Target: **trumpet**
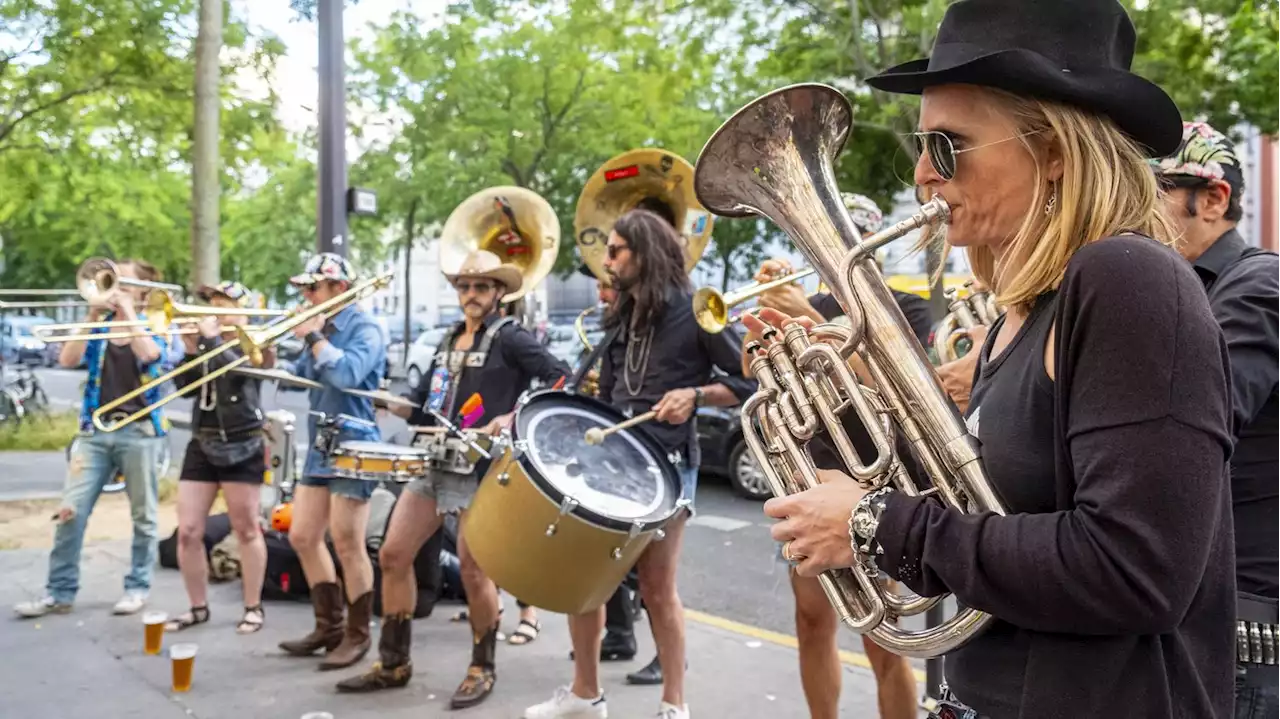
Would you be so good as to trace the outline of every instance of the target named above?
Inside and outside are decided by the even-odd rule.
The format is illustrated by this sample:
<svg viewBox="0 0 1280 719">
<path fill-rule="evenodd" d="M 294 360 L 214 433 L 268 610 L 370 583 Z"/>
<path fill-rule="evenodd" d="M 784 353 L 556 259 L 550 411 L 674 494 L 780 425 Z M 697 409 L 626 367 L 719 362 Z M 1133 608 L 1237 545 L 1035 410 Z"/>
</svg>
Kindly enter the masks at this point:
<svg viewBox="0 0 1280 719">
<path fill-rule="evenodd" d="M 901 430 L 931 483 L 927 491 L 960 512 L 1005 512 L 982 466 L 976 443 L 941 386 L 924 351 L 897 304 L 875 260 L 876 250 L 916 229 L 948 221 L 950 208 L 940 196 L 925 203 L 915 215 L 864 240 L 844 210 L 832 167 L 852 128 L 852 106 L 840 90 L 822 84 L 801 84 L 770 92 L 747 105 L 722 125 L 704 147 L 696 167 L 695 189 L 704 207 L 723 217 L 760 215 L 784 230 L 813 266 L 846 311 L 848 325 L 822 324 L 810 332 L 798 323 L 788 324 L 766 351 L 756 342 L 747 347 L 760 388 L 742 407 L 744 437 L 777 496 L 818 486 L 817 470 L 805 444 L 824 428 L 853 480 L 870 489 L 892 484 L 906 496 L 921 495 L 896 453 L 895 433 Z M 992 617 L 972 609 L 964 609 L 940 625 L 918 632 L 897 627 L 892 618 L 923 613 L 943 599 L 893 593 L 880 584 L 873 557 L 858 553 L 853 567 L 823 572 L 819 582 L 844 624 L 895 654 L 917 658 L 939 657 L 984 632 Z M 841 414 L 855 411 L 876 446 L 874 456 L 864 464 L 843 426 Z M 857 353 L 874 383 L 874 389 L 859 384 L 847 361 Z"/>
<path fill-rule="evenodd" d="M 184 289 L 179 285 L 121 277 L 115 263 L 106 258 L 94 257 L 85 260 L 77 270 L 76 279 L 77 290 L 83 299 L 92 304 L 103 304 L 124 286 L 180 292 Z"/>
<path fill-rule="evenodd" d="M 299 325 L 313 318 L 323 316 L 327 318 L 389 284 L 395 272 L 389 271 L 354 286 L 342 293 L 321 303 L 296 312 L 276 322 L 251 332 L 243 327 L 236 327 L 237 339 L 222 344 L 98 408 L 92 416 L 93 425 L 101 432 L 113 432 L 149 414 L 157 409 L 250 361 L 257 368 L 263 364 L 263 350 L 283 339 Z M 176 391 L 122 418 L 114 418 L 111 424 L 106 424 L 104 419 L 128 402 L 235 347 L 240 347 L 243 355 L 190 383 Z"/>
<path fill-rule="evenodd" d="M 712 334 L 718 333 L 738 319 L 729 320 L 728 309 L 742 303 L 774 288 L 795 282 L 814 273 L 814 269 L 807 269 L 765 282 L 756 282 L 724 295 L 714 288 L 708 286 L 697 290 L 693 298 L 693 311 L 696 321 L 703 330 Z"/>
</svg>

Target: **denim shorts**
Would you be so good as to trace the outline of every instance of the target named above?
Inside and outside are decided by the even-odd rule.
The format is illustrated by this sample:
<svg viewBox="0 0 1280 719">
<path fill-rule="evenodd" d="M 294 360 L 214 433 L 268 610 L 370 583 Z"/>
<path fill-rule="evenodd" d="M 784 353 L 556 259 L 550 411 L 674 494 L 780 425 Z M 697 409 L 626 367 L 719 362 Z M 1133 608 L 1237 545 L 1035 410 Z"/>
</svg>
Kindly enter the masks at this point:
<svg viewBox="0 0 1280 719">
<path fill-rule="evenodd" d="M 682 487 L 683 498 L 688 502 L 687 510 L 691 519 L 695 514 L 695 503 L 699 472 L 699 467 L 686 467 L 682 466 L 677 470 L 680 476 Z"/>
<path fill-rule="evenodd" d="M 327 488 L 331 494 L 343 496 L 362 501 L 368 501 L 379 484 L 379 481 L 361 480 L 343 478 L 334 474 L 325 455 L 313 447 L 308 450 L 308 454 L 304 470 L 297 483 L 302 486 Z"/>
<path fill-rule="evenodd" d="M 432 469 L 426 475 L 414 479 L 405 486 L 407 490 L 436 502 L 436 511 L 438 515 L 456 513 L 468 508 L 478 488 L 479 480 L 477 475 L 446 472 Z"/>
</svg>

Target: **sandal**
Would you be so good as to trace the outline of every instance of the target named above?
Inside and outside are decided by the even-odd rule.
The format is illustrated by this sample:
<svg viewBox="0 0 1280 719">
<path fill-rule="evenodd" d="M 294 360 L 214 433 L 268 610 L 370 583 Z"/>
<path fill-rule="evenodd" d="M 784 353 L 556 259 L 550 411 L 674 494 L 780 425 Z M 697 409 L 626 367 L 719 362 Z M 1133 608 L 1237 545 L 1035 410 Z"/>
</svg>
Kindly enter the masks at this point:
<svg viewBox="0 0 1280 719">
<path fill-rule="evenodd" d="M 262 607 L 261 603 L 251 607 L 245 607 L 241 621 L 237 624 L 236 629 L 237 634 L 245 635 L 257 632 L 262 628 L 265 622 L 265 613 Z"/>
<path fill-rule="evenodd" d="M 184 630 L 200 624 L 207 623 L 210 618 L 210 612 L 207 605 L 201 606 L 193 606 L 190 611 L 173 619 L 166 622 L 165 627 L 165 632 L 175 632 Z"/>
<path fill-rule="evenodd" d="M 540 621 L 536 620 L 531 622 L 526 619 L 521 619 L 517 628 L 507 639 L 508 643 L 512 645 L 521 646 L 529 644 L 538 638 L 540 631 Z"/>
</svg>

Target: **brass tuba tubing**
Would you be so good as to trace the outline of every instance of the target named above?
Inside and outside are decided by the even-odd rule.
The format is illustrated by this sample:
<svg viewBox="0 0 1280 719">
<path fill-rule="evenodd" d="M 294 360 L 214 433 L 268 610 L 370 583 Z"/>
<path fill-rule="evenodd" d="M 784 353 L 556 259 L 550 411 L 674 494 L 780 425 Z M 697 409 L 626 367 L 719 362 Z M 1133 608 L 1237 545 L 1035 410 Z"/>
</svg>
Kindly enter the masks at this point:
<svg viewBox="0 0 1280 719">
<path fill-rule="evenodd" d="M 776 496 L 802 491 L 816 482 L 816 471 L 805 444 L 813 434 L 811 428 L 794 422 L 799 407 L 808 404 L 831 436 L 852 480 L 872 488 L 892 484 L 905 495 L 919 494 L 896 452 L 895 432 L 909 445 L 932 486 L 926 491 L 960 512 L 1004 512 L 981 466 L 976 443 L 942 387 L 874 259 L 875 250 L 915 230 L 949 220 L 949 206 L 939 197 L 924 204 L 915 215 L 864 240 L 842 204 L 832 167 L 852 128 L 852 106 L 838 89 L 818 84 L 802 84 L 775 90 L 746 105 L 720 127 L 704 147 L 697 164 L 694 187 L 703 206 L 724 217 L 761 216 L 785 231 L 846 312 L 847 327 L 829 323 L 807 333 L 800 324 L 788 324 L 766 350 L 757 345 L 748 348 L 760 388 L 742 407 L 744 436 Z M 964 609 L 939 626 L 920 631 L 904 631 L 885 619 L 921 613 L 943 598 L 891 594 L 877 582 L 873 557 L 858 555 L 854 567 L 824 573 L 819 580 L 844 624 L 898 655 L 920 658 L 940 656 L 962 645 L 985 629 L 992 617 L 972 609 Z M 876 456 L 867 461 L 857 456 L 837 420 L 846 412 L 856 412 L 876 445 Z M 871 387 L 863 386 L 844 364 L 856 354 L 866 367 Z"/>
<path fill-rule="evenodd" d="M 702 287 L 695 293 L 692 306 L 696 321 L 706 332 L 714 334 L 722 331 L 729 324 L 738 319 L 728 319 L 728 310 L 733 307 L 777 287 L 797 281 L 814 273 L 814 269 L 806 269 L 769 281 L 752 283 L 727 294 L 722 294 L 713 287 Z"/>
<path fill-rule="evenodd" d="M 153 411 L 248 362 L 258 365 L 262 364 L 262 349 L 279 341 L 301 323 L 318 316 L 330 316 L 369 293 L 387 285 L 394 273 L 389 271 L 367 280 L 324 302 L 307 308 L 257 330 L 251 334 L 242 327 L 237 327 L 238 338 L 224 343 L 152 380 L 96 410 L 92 416 L 93 425 L 102 432 L 113 432 L 147 415 Z M 243 355 L 162 398 L 109 425 L 104 424 L 103 418 L 112 411 L 153 388 L 161 385 L 223 353 L 238 345 L 243 350 Z"/>
</svg>

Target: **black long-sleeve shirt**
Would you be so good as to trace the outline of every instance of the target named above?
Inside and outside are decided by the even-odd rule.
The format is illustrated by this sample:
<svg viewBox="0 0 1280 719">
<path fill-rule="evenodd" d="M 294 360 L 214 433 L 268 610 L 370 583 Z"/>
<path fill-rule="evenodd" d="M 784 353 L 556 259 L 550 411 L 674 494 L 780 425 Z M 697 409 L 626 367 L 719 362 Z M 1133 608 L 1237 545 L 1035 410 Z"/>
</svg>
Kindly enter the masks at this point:
<svg viewBox="0 0 1280 719">
<path fill-rule="evenodd" d="M 472 394 L 480 394 L 483 411 L 472 426 L 481 427 L 494 418 L 512 411 L 519 396 L 529 388 L 534 378 L 549 386 L 571 373 L 568 365 L 551 354 L 527 329 L 512 321 L 500 328 L 481 367 L 464 367 L 453 391 L 453 408 L 444 407 L 442 411 L 451 421 L 458 422 L 457 412 Z M 435 419 L 421 409 L 432 392 L 433 378 L 466 325 L 459 323 L 447 334 L 438 348 L 432 364 L 419 386 L 408 396 L 418 405 L 409 422 L 427 427 L 436 424 Z M 500 319 L 496 313 L 484 320 L 475 336 L 472 351 L 476 351 L 489 327 Z"/>
<path fill-rule="evenodd" d="M 1278 596 L 1277 575 L 1280 570 L 1276 538 L 1280 533 L 1280 514 L 1275 510 L 1280 496 L 1280 394 L 1280 349 L 1277 336 L 1280 295 L 1280 260 L 1274 252 L 1251 251 L 1234 229 L 1224 234 L 1192 264 L 1206 288 L 1212 311 L 1227 342 L 1233 403 L 1233 428 L 1236 444 L 1231 461 L 1237 584 L 1240 591 L 1274 599 Z"/>
<path fill-rule="evenodd" d="M 627 330 L 609 332 L 612 342 L 603 351 L 598 395 L 617 408 L 634 415 L 646 412 L 669 390 L 700 387 L 713 382 L 712 368 L 720 369 L 713 381 L 727 386 L 740 401 L 745 401 L 758 387 L 754 380 L 743 377 L 741 366 L 742 341 L 736 327 L 731 325 L 718 334 L 708 334 L 698 325 L 692 312 L 692 293 L 674 288 L 668 293 L 666 303 L 656 320 L 647 360 L 628 389 L 626 372 Z M 690 466 L 700 466 L 700 452 L 697 439 L 695 411 L 685 424 L 675 425 L 654 421 L 642 425 L 667 452 L 681 452 Z M 630 327 L 630 301 L 621 307 L 618 320 L 623 328 Z"/>
<path fill-rule="evenodd" d="M 952 655 L 974 681 L 1017 686 L 1016 713 L 992 712 L 993 719 L 1107 717 L 1228 717 L 1233 709 L 1235 581 L 1228 462 L 1232 445 L 1226 347 L 1199 282 L 1189 265 L 1169 249 L 1145 238 L 1127 236 L 1104 239 L 1079 250 L 1070 262 L 1055 302 L 1055 379 L 1044 388 L 1025 387 L 1029 402 L 1038 401 L 1031 393 L 1049 392 L 1052 406 L 1051 437 L 1032 446 L 1009 446 L 1009 436 L 983 426 L 980 433 L 984 454 L 1023 455 L 1021 463 L 985 463 L 987 476 L 1007 502 L 1036 483 L 1051 497 L 1052 509 L 1008 505 L 1008 515 L 959 513 L 930 498 L 890 497 L 876 535 L 884 550 L 880 568 L 924 595 L 952 592 L 960 603 L 996 616 L 995 627 Z M 1007 663 L 983 667 L 980 656 L 1021 651 L 1015 682 L 1009 682 Z M 1051 471 L 1023 473 L 1012 466 L 1032 466 L 1036 457 L 1051 457 Z M 992 376 L 990 391 L 1020 374 L 1000 372 Z"/>
</svg>

